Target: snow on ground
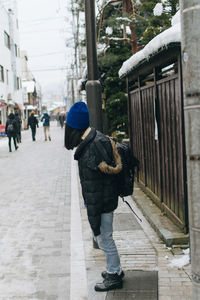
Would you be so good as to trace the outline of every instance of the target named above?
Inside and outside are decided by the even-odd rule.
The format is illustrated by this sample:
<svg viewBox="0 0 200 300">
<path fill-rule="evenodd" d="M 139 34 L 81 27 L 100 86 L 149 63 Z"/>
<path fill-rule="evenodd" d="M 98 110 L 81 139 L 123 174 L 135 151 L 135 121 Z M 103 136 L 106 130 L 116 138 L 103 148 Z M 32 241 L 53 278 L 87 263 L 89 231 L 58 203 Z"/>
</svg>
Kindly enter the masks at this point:
<svg viewBox="0 0 200 300">
<path fill-rule="evenodd" d="M 189 248 L 185 250 L 183 250 L 184 254 L 185 255 L 181 255 L 181 257 L 172 259 L 170 264 L 168 265 L 171 267 L 176 267 L 181 268 L 186 265 L 189 264 L 190 260 L 189 253 Z"/>
<path fill-rule="evenodd" d="M 122 77 L 129 73 L 129 72 L 141 62 L 144 60 L 148 60 L 152 54 L 156 53 L 158 50 L 166 46 L 171 43 L 176 42 L 181 42 L 181 33 L 180 16 L 180 12 L 176 12 L 178 13 L 172 18 L 172 27 L 171 27 L 158 35 L 151 40 L 142 50 L 133 55 L 127 60 L 124 62 L 120 70 L 119 71 L 119 77 Z"/>
</svg>

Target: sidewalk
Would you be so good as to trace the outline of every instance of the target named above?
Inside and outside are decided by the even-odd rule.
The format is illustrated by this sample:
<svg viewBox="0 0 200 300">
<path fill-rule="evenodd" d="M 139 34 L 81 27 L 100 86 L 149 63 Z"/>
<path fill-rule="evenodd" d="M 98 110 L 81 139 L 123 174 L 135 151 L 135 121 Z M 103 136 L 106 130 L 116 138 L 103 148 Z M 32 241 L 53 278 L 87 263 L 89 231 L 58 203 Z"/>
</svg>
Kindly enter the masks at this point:
<svg viewBox="0 0 200 300">
<path fill-rule="evenodd" d="M 159 300 L 191 300 L 190 264 L 183 268 L 171 267 L 170 263 L 175 266 L 174 258 L 179 258 L 183 261 L 187 257 L 182 254 L 180 248 L 175 249 L 177 253 L 175 257 L 160 239 L 131 198 L 126 197 L 137 214 L 142 218 L 143 222 L 139 223 L 127 206 L 119 200 L 119 206 L 115 213 L 114 235 L 125 274 L 123 289 L 106 293 L 98 293 L 94 291 L 95 283 L 101 281 L 101 272 L 106 269 L 103 251 L 93 249 L 91 232 L 87 218 L 86 209 L 82 207 L 82 199 L 77 167 L 77 163 L 73 159 L 73 154 L 63 148 L 63 131 L 52 124 L 52 142 L 44 142 L 43 129 L 39 128 L 37 132 L 37 143 L 32 143 L 30 131 L 23 132 L 23 141 L 18 151 L 8 152 L 7 138 L 0 139 L 1 179 L 1 239 L 0 248 L 1 252 L 0 295 L 0 300 L 22 299 L 27 300 L 33 299 L 56 300 L 127 300 L 131 299 L 140 300 L 156 300 L 159 293 Z M 135 188 L 134 194 L 137 199 L 142 199 L 142 190 Z M 12 177 L 12 185 L 8 182 Z"/>
<path fill-rule="evenodd" d="M 131 299 L 142 300 L 192 300 L 191 294 L 192 290 L 190 275 L 190 265 L 188 264 L 183 267 L 179 267 L 183 261 L 189 257 L 184 254 L 180 248 L 177 248 L 173 251 L 163 243 L 142 214 L 130 196 L 126 199 L 131 205 L 136 213 L 142 218 L 142 223 L 136 219 L 126 204 L 120 200 L 118 208 L 115 212 L 114 231 L 114 237 L 120 254 L 122 267 L 125 272 L 124 287 L 122 290 L 111 291 L 107 293 L 98 293 L 94 291 L 94 286 L 96 282 L 100 282 L 102 279 L 100 274 L 105 268 L 105 262 L 103 252 L 100 250 L 93 249 L 92 242 L 91 232 L 87 218 L 87 214 L 86 209 L 82 207 L 82 201 L 81 190 L 79 182 L 77 166 L 73 159 L 72 154 L 72 164 L 73 180 L 77 181 L 79 193 L 79 198 L 76 202 L 78 209 L 77 213 L 81 219 L 79 234 L 82 249 L 80 261 L 82 268 L 82 277 L 85 272 L 84 267 L 86 268 L 87 276 L 87 292 L 86 287 L 81 295 L 80 291 L 78 298 L 69 298 L 72 300 L 89 299 L 87 300 L 109 300 L 114 299 L 127 300 Z M 136 187 L 133 194 L 137 197 L 137 193 L 141 197 L 142 191 Z M 74 287 L 78 286 L 80 282 L 77 282 Z M 71 260 L 71 269 L 74 263 Z M 83 279 L 83 287 L 85 282 Z M 73 287 L 71 292 L 73 293 Z"/>
<path fill-rule="evenodd" d="M 8 149 L 8 139 L 0 140 L 0 221 L 0 267 L 0 300 L 68 300 L 70 292 L 70 230 L 71 216 L 70 212 L 71 204 L 71 196 L 70 191 L 71 181 L 71 157 L 70 153 L 66 151 L 63 144 L 64 136 L 64 132 L 53 124 L 51 126 L 52 141 L 44 142 L 44 135 L 42 126 L 37 129 L 36 142 L 32 142 L 31 130 L 22 132 L 22 142 L 19 146 L 19 149 L 10 153 Z"/>
</svg>

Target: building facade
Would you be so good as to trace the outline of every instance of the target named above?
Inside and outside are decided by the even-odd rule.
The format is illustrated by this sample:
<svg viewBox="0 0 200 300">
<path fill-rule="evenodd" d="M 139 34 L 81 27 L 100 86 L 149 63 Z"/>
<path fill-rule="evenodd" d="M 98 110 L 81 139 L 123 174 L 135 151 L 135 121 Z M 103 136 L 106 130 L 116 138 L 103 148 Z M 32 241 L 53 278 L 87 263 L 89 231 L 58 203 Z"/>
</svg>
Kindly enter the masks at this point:
<svg viewBox="0 0 200 300">
<path fill-rule="evenodd" d="M 32 110 L 34 110 L 36 114 L 40 115 L 41 114 L 42 106 L 42 100 L 41 87 L 37 81 L 36 83 L 36 81 L 28 66 L 28 55 L 26 51 L 21 51 L 21 57 L 22 77 L 22 88 L 23 96 L 24 116 L 24 127 L 26 128 L 27 124 L 27 120 L 29 115 Z"/>
<path fill-rule="evenodd" d="M 5 125 L 7 117 L 9 113 L 17 111 L 21 114 L 23 113 L 23 103 L 22 92 L 21 75 L 22 77 L 21 68 L 21 63 L 19 45 L 19 37 L 18 20 L 14 10 L 10 9 L 7 9 L 0 5 L 0 63 L 0 119 L 1 125 Z"/>
</svg>

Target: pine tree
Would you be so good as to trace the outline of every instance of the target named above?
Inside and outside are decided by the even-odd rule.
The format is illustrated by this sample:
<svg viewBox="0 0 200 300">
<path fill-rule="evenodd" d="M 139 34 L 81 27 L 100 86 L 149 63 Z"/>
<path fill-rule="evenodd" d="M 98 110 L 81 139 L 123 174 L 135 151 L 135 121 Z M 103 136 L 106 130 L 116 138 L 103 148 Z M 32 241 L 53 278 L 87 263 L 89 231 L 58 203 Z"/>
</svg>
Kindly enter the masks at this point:
<svg viewBox="0 0 200 300">
<path fill-rule="evenodd" d="M 157 35 L 171 26 L 171 18 L 176 12 L 178 8 L 179 0 L 146 0 L 140 0 L 139 11 L 139 16 L 137 17 L 138 31 L 141 27 L 142 31 L 145 27 L 145 29 L 142 34 L 140 39 L 141 45 L 145 45 Z M 157 3 L 162 3 L 163 7 L 163 13 L 159 16 L 155 16 L 153 12 L 154 8 Z"/>
<path fill-rule="evenodd" d="M 103 92 L 105 96 L 106 102 L 106 109 L 107 115 L 109 122 L 109 134 L 119 130 L 127 132 L 127 99 L 125 95 L 126 89 L 125 79 L 123 80 L 119 80 L 118 72 L 124 60 L 128 59 L 132 54 L 131 49 L 131 44 L 130 33 L 125 34 L 124 29 L 132 22 L 127 17 L 125 18 L 123 14 L 123 6 L 118 6 L 108 5 L 104 11 L 103 23 L 99 23 L 99 42 L 104 43 L 105 45 L 105 49 L 99 56 L 98 62 L 101 75 L 101 81 L 103 88 Z"/>
<path fill-rule="evenodd" d="M 131 56 L 134 48 L 139 47 L 139 49 L 143 47 L 153 38 L 158 34 L 171 26 L 171 17 L 177 12 L 179 0 L 126 0 L 117 3 L 113 1 L 106 4 L 100 13 L 97 21 L 98 25 L 97 30 L 98 40 L 98 44 L 104 46 L 104 50 L 99 54 L 98 59 L 100 74 L 100 80 L 102 84 L 105 101 L 105 106 L 109 123 L 109 134 L 110 134 L 119 130 L 127 132 L 127 107 L 126 86 L 125 79 L 119 80 L 118 72 L 121 67 L 123 62 Z M 163 12 L 161 16 L 155 16 L 153 12 L 154 8 L 157 3 L 163 3 Z"/>
</svg>

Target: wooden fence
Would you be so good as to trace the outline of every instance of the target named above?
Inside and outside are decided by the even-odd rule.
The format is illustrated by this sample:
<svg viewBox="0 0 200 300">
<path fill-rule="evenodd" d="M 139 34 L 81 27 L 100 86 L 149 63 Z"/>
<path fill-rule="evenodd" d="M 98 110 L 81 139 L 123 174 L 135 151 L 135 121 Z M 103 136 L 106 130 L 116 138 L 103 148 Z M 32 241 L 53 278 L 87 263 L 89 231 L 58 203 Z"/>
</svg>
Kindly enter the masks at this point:
<svg viewBox="0 0 200 300">
<path fill-rule="evenodd" d="M 129 99 L 128 103 L 129 111 L 129 124 L 131 145 L 135 155 L 140 161 L 141 168 L 139 182 L 142 187 L 152 198 L 156 203 L 184 232 L 188 232 L 188 219 L 187 198 L 185 149 L 184 132 L 183 102 L 182 91 L 182 79 L 181 66 L 180 47 L 176 46 L 158 54 L 149 62 L 142 65 L 139 69 L 128 75 L 128 79 Z"/>
</svg>

